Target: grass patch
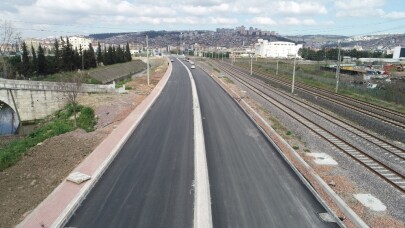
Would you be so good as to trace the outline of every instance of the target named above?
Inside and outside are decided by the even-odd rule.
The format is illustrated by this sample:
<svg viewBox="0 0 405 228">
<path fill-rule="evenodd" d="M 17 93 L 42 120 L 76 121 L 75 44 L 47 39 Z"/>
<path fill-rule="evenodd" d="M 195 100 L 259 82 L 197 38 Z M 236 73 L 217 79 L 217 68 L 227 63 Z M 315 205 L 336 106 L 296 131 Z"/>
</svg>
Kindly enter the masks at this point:
<svg viewBox="0 0 405 228">
<path fill-rule="evenodd" d="M 224 79 L 226 83 L 233 84 L 235 83 L 230 79 L 228 77 L 224 76 L 223 79 Z"/>
<path fill-rule="evenodd" d="M 286 134 L 286 135 L 290 136 L 288 135 L 292 135 L 292 132 L 291 131 L 287 131 Z"/>
<path fill-rule="evenodd" d="M 115 84 L 115 88 L 121 88 L 124 84 L 125 86 L 126 91 L 127 90 L 129 90 L 133 88 L 130 86 L 125 85 L 127 83 L 133 80 L 131 79 L 133 78 L 127 78 L 127 79 L 120 81 Z"/>
<path fill-rule="evenodd" d="M 0 150 L 0 172 L 18 162 L 24 153 L 25 153 L 32 147 L 52 137 L 66 133 L 75 130 L 71 117 L 73 113 L 73 109 L 71 105 L 67 105 L 63 110 L 56 112 L 54 116 L 48 120 L 44 120 L 39 128 L 31 133 L 26 137 L 21 139 L 17 139 L 7 146 Z M 94 111 L 88 107 L 84 107 L 79 105 L 77 109 L 81 113 L 77 119 L 77 123 L 78 127 L 83 129 L 88 132 L 93 131 L 95 126 L 96 122 L 94 115 Z"/>
<path fill-rule="evenodd" d="M 77 72 L 64 72 L 62 73 L 54 74 L 46 76 L 42 76 L 32 77 L 31 80 L 38 81 L 48 81 L 53 82 L 70 81 L 68 80 L 76 75 L 80 75 L 81 80 L 82 78 L 82 83 L 89 84 L 102 84 L 101 81 L 95 79 L 86 73 L 82 74 Z"/>
<path fill-rule="evenodd" d="M 295 145 L 292 147 L 294 150 L 298 150 L 299 148 L 299 146 Z"/>
<path fill-rule="evenodd" d="M 222 72 L 220 70 L 214 67 L 213 70 L 219 73 Z"/>
</svg>

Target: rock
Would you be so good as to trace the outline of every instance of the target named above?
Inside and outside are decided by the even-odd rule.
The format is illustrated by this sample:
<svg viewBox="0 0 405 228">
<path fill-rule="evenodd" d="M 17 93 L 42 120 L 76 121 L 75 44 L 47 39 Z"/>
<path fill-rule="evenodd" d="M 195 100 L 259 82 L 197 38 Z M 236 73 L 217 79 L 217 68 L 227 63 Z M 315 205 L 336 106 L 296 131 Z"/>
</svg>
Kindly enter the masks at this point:
<svg viewBox="0 0 405 228">
<path fill-rule="evenodd" d="M 34 186 L 36 182 L 36 179 L 35 179 L 29 184 L 32 186 Z"/>
<path fill-rule="evenodd" d="M 342 221 L 343 221 L 347 218 L 344 216 L 339 216 L 338 218 Z"/>
<path fill-rule="evenodd" d="M 43 142 L 41 142 L 36 145 L 39 146 L 43 145 Z"/>
<path fill-rule="evenodd" d="M 332 187 L 335 187 L 336 185 L 336 184 L 333 180 L 329 182 L 328 185 Z"/>
</svg>

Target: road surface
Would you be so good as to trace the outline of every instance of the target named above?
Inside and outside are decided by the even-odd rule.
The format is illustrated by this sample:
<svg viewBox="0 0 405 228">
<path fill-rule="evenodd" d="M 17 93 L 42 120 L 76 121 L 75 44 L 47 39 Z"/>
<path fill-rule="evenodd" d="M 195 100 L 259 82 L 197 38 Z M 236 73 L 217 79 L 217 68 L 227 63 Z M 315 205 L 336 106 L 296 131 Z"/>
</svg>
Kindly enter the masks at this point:
<svg viewBox="0 0 405 228">
<path fill-rule="evenodd" d="M 175 59 L 172 75 L 161 95 L 131 137 L 115 160 L 68 223 L 67 226 L 78 227 L 192 227 L 194 198 L 192 185 L 194 177 L 193 118 L 190 80 L 183 66 Z M 213 80 L 200 69 L 192 69 L 196 83 L 202 113 L 212 204 L 213 227 L 333 227 L 333 224 L 321 222 L 317 214 L 326 211 L 257 128 L 236 104 Z"/>
<path fill-rule="evenodd" d="M 175 61 L 173 65 L 172 75 L 162 93 L 135 131 L 111 165 L 67 224 L 67 227 L 192 227 L 193 221 L 193 208 L 194 198 L 192 185 L 194 177 L 193 116 L 192 107 L 191 89 L 189 77 L 185 69 L 179 62 Z"/>
<path fill-rule="evenodd" d="M 199 68 L 192 71 L 195 79 L 201 106 L 209 176 L 211 190 L 213 223 L 214 227 L 330 227 L 335 225 L 322 222 L 317 214 L 326 211 L 281 157 L 273 146 L 266 139 L 251 121 L 233 101 L 219 86 L 219 85 Z"/>
</svg>

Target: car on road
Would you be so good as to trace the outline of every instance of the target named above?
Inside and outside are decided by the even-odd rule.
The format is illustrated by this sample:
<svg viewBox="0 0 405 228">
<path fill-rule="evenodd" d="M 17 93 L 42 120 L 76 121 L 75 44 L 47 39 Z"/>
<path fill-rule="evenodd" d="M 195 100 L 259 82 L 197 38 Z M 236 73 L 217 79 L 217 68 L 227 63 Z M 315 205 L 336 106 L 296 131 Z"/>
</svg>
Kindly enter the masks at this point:
<svg viewBox="0 0 405 228">
<path fill-rule="evenodd" d="M 190 69 L 191 67 L 191 69 L 195 69 L 195 65 L 191 65 Z"/>
<path fill-rule="evenodd" d="M 170 59 L 171 62 L 174 62 L 174 59 Z"/>
</svg>

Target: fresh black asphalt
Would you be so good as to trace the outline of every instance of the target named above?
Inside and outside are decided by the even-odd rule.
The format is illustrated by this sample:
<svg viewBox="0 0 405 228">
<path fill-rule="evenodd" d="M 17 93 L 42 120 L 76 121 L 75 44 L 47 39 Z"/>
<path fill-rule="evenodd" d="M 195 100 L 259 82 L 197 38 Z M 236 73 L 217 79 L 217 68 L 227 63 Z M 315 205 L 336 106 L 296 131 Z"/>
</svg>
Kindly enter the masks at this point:
<svg viewBox="0 0 405 228">
<path fill-rule="evenodd" d="M 192 227 L 193 221 L 193 206 L 194 198 L 192 186 L 194 175 L 193 119 L 191 89 L 189 77 L 183 66 L 177 60 L 173 65 L 172 75 L 162 93 L 125 145 L 111 165 L 67 224 L 67 227 L 151 227 Z"/>
<path fill-rule="evenodd" d="M 330 227 L 335 225 L 323 222 L 318 218 L 318 213 L 326 211 L 291 169 L 288 165 L 252 122 L 226 93 L 222 90 L 216 82 L 200 69 L 198 68 L 192 71 L 195 79 L 201 106 L 211 194 L 213 222 L 214 227 L 247 227 L 251 228 L 270 227 Z"/>
<path fill-rule="evenodd" d="M 173 64 L 173 73 L 161 95 L 135 131 L 112 164 L 67 224 L 70 227 L 170 227 L 189 228 L 193 227 L 193 206 L 194 198 L 192 184 L 194 176 L 193 119 L 190 81 L 184 67 L 176 60 Z M 318 217 L 318 213 L 326 211 L 305 186 L 251 121 L 226 93 L 206 74 L 198 68 L 192 70 L 196 82 L 202 113 L 211 194 L 213 223 L 215 228 L 220 227 L 328 227 L 333 225 L 321 221 Z"/>
</svg>

